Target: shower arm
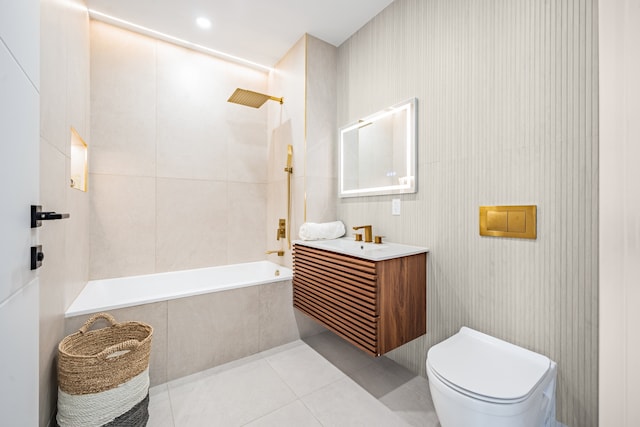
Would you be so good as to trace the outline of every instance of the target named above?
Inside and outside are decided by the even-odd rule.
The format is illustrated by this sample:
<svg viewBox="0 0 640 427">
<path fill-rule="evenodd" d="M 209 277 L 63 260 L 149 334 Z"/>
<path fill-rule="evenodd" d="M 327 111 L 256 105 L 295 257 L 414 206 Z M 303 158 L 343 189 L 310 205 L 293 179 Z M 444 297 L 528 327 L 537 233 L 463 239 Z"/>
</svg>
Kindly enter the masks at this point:
<svg viewBox="0 0 640 427">
<path fill-rule="evenodd" d="M 293 148 L 291 144 L 288 144 L 287 149 L 287 161 L 286 166 L 284 170 L 287 174 L 287 236 L 288 248 L 291 249 L 291 176 L 293 171 L 292 164 L 292 160 Z"/>
</svg>

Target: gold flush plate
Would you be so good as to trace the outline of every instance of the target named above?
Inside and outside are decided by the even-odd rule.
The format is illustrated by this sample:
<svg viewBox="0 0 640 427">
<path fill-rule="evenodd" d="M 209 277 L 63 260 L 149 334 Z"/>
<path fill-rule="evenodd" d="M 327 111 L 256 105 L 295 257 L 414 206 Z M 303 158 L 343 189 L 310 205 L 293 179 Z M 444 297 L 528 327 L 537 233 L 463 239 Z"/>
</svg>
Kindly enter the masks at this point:
<svg viewBox="0 0 640 427">
<path fill-rule="evenodd" d="M 480 235 L 484 236 L 503 237 L 531 239 L 536 239 L 536 205 L 519 205 L 515 206 L 480 206 L 479 211 L 479 215 Z"/>
</svg>

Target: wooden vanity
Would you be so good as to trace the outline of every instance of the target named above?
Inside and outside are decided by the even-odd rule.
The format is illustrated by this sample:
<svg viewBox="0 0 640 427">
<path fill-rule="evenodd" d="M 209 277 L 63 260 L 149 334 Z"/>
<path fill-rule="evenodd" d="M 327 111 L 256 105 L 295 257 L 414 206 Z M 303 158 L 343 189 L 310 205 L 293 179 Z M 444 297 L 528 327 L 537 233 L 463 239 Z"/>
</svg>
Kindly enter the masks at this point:
<svg viewBox="0 0 640 427">
<path fill-rule="evenodd" d="M 379 356 L 426 333 L 426 249 L 419 253 L 378 260 L 381 256 L 365 257 L 336 252 L 296 242 L 294 249 L 293 306 L 345 339 L 371 355 Z"/>
</svg>

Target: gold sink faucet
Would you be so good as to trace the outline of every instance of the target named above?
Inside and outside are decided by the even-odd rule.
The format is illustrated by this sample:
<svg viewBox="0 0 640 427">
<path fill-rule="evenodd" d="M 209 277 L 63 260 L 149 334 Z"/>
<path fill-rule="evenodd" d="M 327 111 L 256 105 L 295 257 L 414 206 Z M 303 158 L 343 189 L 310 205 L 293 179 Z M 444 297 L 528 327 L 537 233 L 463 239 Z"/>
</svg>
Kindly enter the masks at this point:
<svg viewBox="0 0 640 427">
<path fill-rule="evenodd" d="M 353 229 L 354 230 L 364 229 L 364 235 L 365 239 L 364 241 L 369 243 L 373 241 L 372 238 L 372 226 L 370 225 L 363 225 L 361 226 L 354 226 Z"/>
</svg>

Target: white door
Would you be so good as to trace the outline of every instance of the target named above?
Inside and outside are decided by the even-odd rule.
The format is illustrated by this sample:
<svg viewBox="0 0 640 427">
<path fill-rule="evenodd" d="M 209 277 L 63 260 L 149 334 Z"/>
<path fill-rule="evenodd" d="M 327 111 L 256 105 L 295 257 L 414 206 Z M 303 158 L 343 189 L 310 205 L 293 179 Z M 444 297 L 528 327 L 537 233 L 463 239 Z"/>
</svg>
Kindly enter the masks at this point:
<svg viewBox="0 0 640 427">
<path fill-rule="evenodd" d="M 0 1 L 0 426 L 38 426 L 38 393 L 39 289 L 37 273 L 30 270 L 30 245 L 37 243 L 37 231 L 30 229 L 30 205 L 38 203 L 39 189 L 38 169 L 39 165 L 39 1 L 30 0 Z"/>
</svg>

